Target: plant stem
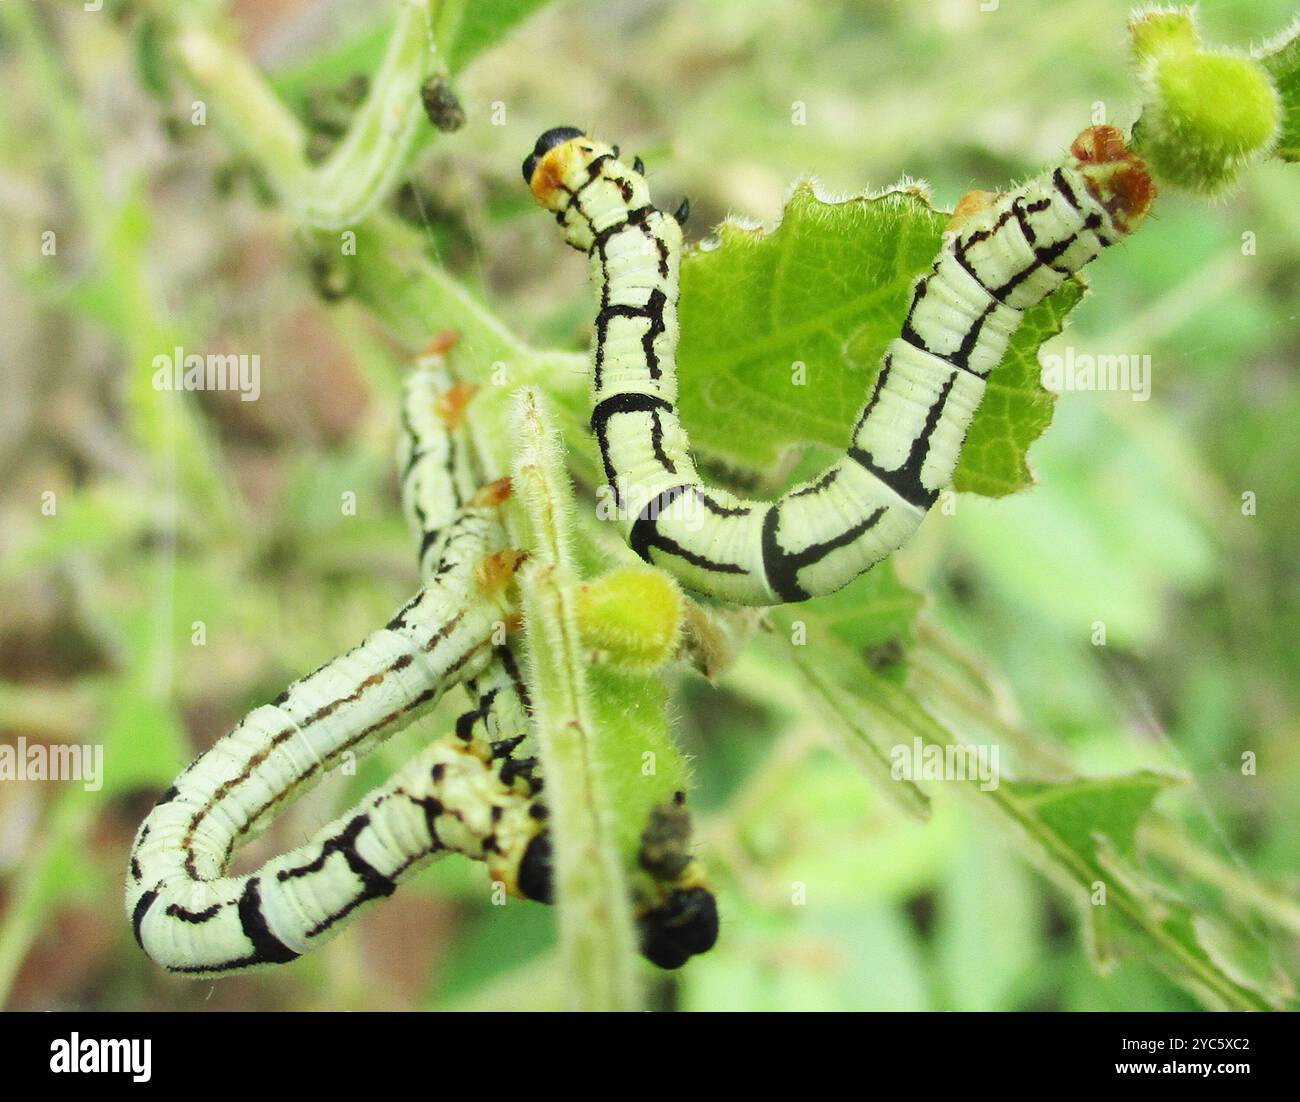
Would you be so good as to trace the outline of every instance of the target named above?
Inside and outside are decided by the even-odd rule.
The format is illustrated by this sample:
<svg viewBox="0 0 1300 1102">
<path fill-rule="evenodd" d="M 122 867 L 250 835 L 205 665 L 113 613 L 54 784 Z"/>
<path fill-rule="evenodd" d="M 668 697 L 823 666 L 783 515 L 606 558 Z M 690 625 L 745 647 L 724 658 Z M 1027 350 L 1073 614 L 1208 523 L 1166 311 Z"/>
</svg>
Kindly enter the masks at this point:
<svg viewBox="0 0 1300 1102">
<path fill-rule="evenodd" d="M 560 447 L 537 390 L 528 387 L 516 395 L 512 434 L 519 442 L 514 478 L 531 530 L 531 558 L 518 578 L 527 632 L 531 690 L 547 788 L 561 944 L 575 1010 L 631 1010 L 639 1005 L 635 940 L 627 885 L 617 844 L 614 816 L 592 745 L 598 737 L 586 682 L 586 663 L 577 626 L 574 591 L 579 579 L 573 563 L 571 525 L 574 505 Z"/>
<path fill-rule="evenodd" d="M 1168 824 L 1150 823 L 1143 828 L 1141 836 L 1147 848 L 1183 870 L 1254 910 L 1264 919 L 1296 936 L 1300 936 L 1300 906 L 1293 900 L 1259 883 L 1225 862 L 1191 844 Z"/>
<path fill-rule="evenodd" d="M 337 230 L 361 222 L 390 191 L 395 180 L 408 165 L 421 132 L 422 110 L 419 90 L 425 79 L 442 67 L 431 32 L 437 17 L 438 0 L 402 0 L 383 61 L 366 99 L 339 145 L 325 162 L 313 170 L 304 159 L 306 136 L 300 123 L 274 95 L 249 60 L 208 30 L 184 26 L 174 36 L 178 56 L 198 87 L 217 89 L 216 122 L 251 154 L 284 206 L 304 225 Z"/>
<path fill-rule="evenodd" d="M 462 338 L 457 355 L 458 374 L 471 381 L 486 383 L 504 376 L 503 390 L 544 381 L 549 392 L 573 396 L 585 390 L 588 367 L 587 353 L 540 352 L 529 347 L 457 279 L 427 258 L 424 238 L 387 213 L 372 213 L 344 235 L 316 229 L 308 239 L 318 254 L 331 256 L 347 266 L 352 296 L 412 348 L 419 348 L 439 328 L 455 328 Z M 290 213 L 311 229 L 300 199 L 311 191 L 312 174 L 303 158 L 303 129 L 243 53 L 207 30 L 188 27 L 177 32 L 177 52 L 198 92 L 210 101 L 210 115 L 235 146 L 264 172 L 276 193 L 284 197 Z"/>
<path fill-rule="evenodd" d="M 447 73 L 438 53 L 433 33 L 441 4 L 438 0 L 402 0 L 383 62 L 372 83 L 371 89 L 345 136 L 327 160 L 312 173 L 311 188 L 300 200 L 304 219 L 310 225 L 333 230 L 358 223 L 391 191 L 394 181 L 407 168 L 417 145 L 424 121 L 420 87 L 433 72 Z"/>
</svg>

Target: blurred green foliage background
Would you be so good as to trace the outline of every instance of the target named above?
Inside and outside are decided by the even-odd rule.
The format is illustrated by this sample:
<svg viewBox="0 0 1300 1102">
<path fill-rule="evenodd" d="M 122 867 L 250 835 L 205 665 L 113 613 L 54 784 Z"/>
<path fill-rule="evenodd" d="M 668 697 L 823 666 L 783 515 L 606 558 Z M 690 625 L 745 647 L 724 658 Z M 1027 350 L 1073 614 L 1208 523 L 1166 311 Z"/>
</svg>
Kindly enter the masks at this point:
<svg viewBox="0 0 1300 1102">
<path fill-rule="evenodd" d="M 0 999 L 10 1008 L 546 1008 L 563 1004 L 551 912 L 526 903 L 489 907 L 480 868 L 451 860 L 433 868 L 315 956 L 273 973 L 198 985 L 164 975 L 137 950 L 121 910 L 121 881 L 132 830 L 180 766 L 252 707 L 382 623 L 417 583 L 391 470 L 397 378 L 410 352 L 355 304 L 323 305 L 291 224 L 216 128 L 190 126 L 191 91 L 169 65 L 152 4 L 107 1 L 100 13 L 57 2 L 0 5 L 0 303 L 0 728 L 3 738 L 104 744 L 105 787 L 0 782 Z M 968 497 L 897 557 L 898 577 L 928 598 L 913 632 L 914 679 L 948 685 L 959 666 L 969 687 L 944 693 L 955 727 L 1007 737 L 1027 775 L 1108 774 L 1147 768 L 1188 777 L 1139 833 L 1145 868 L 1226 927 L 1280 999 L 1292 998 L 1300 959 L 1300 701 L 1300 579 L 1293 535 L 1300 487 L 1300 182 L 1295 167 L 1272 161 L 1249 173 L 1243 192 L 1217 205 L 1168 193 L 1143 231 L 1088 270 L 1092 290 L 1050 348 L 1151 355 L 1153 395 L 1066 393 L 1030 457 L 1040 484 L 1003 501 Z M 835 193 L 878 188 L 906 174 L 930 181 L 937 205 L 1038 172 L 1096 112 L 1123 126 L 1137 115 L 1125 33 L 1127 0 L 1007 0 L 985 13 L 977 0 L 564 2 L 544 7 L 456 77 L 468 125 L 430 144 L 394 204 L 514 331 L 540 344 L 582 347 L 591 319 L 586 270 L 534 211 L 517 169 L 539 131 L 563 122 L 586 126 L 646 158 L 658 197 L 690 194 L 695 238 L 729 213 L 774 221 L 790 182 L 810 172 Z M 654 1005 L 687 1009 L 1190 1009 L 1202 1005 L 1149 960 L 1142 939 L 1118 937 L 1113 955 L 1093 951 L 1073 897 L 1029 867 L 977 803 L 936 792 L 932 821 L 918 824 L 839 757 L 820 719 L 805 708 L 770 637 L 757 639 L 718 687 L 674 671 L 675 715 L 695 765 L 697 837 L 720 888 L 721 943 L 679 975 L 655 978 Z M 383 49 L 389 4 L 248 0 L 228 8 L 243 47 L 308 121 Z M 158 395 L 142 365 L 172 347 L 260 354 L 263 395 Z M 241 870 L 299 840 L 439 730 L 447 714 L 400 736 L 344 786 L 312 794 L 240 857 Z M 1243 47 L 1279 30 L 1294 14 L 1294 0 L 1210 0 L 1199 8 L 1208 40 Z M 343 489 L 357 493 L 356 517 L 337 507 Z"/>
</svg>

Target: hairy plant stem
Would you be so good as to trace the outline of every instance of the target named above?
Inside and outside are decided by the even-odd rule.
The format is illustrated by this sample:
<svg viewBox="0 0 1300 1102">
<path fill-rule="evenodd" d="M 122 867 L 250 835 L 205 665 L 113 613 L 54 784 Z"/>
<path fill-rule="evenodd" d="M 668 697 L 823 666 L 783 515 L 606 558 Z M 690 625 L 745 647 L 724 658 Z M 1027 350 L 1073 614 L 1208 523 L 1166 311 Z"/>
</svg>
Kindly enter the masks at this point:
<svg viewBox="0 0 1300 1102">
<path fill-rule="evenodd" d="M 304 226 L 338 230 L 359 223 L 391 192 L 394 182 L 408 166 L 417 145 L 423 117 L 419 88 L 430 75 L 447 72 L 435 45 L 432 30 L 439 17 L 440 0 L 401 0 L 385 55 L 366 98 L 341 142 L 319 167 L 310 167 L 304 158 L 306 135 L 296 119 L 269 91 L 259 73 L 241 52 L 230 48 L 209 31 L 190 26 L 177 30 L 175 50 L 197 86 L 219 88 L 216 110 L 230 114 L 216 120 L 228 133 L 242 122 L 255 120 L 253 131 L 239 136 L 282 203 Z"/>
<path fill-rule="evenodd" d="M 515 489 L 528 518 L 530 559 L 518 577 L 528 641 L 530 689 L 546 781 L 562 952 L 575 1010 L 629 1010 L 639 1006 L 635 939 L 625 877 L 616 840 L 614 815 L 593 747 L 597 732 L 586 681 L 586 660 L 578 629 L 575 601 L 579 578 L 573 562 L 571 527 L 574 503 L 559 441 L 547 418 L 540 391 L 526 387 L 515 396 L 512 436 L 520 443 L 513 475 Z"/>
</svg>

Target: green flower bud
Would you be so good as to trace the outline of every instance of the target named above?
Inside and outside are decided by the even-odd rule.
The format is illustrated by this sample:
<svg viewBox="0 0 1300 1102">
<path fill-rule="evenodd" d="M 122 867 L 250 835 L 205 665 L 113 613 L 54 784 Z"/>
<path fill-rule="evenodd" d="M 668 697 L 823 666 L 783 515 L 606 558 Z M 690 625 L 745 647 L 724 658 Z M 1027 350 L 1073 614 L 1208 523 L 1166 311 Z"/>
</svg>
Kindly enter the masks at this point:
<svg viewBox="0 0 1300 1102">
<path fill-rule="evenodd" d="M 650 670 L 660 667 L 672 658 L 677 648 L 683 614 L 683 599 L 679 589 L 669 576 L 660 571 L 643 568 L 628 568 L 614 571 L 581 587 L 577 593 L 576 609 L 580 634 L 584 645 L 603 654 L 615 666 L 630 670 Z"/>
<path fill-rule="evenodd" d="M 1146 94 L 1146 104 L 1137 134 L 1139 150 L 1160 180 L 1204 194 L 1221 194 L 1233 186 L 1244 168 L 1266 155 L 1275 144 L 1282 114 L 1279 96 L 1268 73 L 1254 60 L 1229 53 L 1166 49 L 1152 57 L 1141 75 Z"/>
</svg>

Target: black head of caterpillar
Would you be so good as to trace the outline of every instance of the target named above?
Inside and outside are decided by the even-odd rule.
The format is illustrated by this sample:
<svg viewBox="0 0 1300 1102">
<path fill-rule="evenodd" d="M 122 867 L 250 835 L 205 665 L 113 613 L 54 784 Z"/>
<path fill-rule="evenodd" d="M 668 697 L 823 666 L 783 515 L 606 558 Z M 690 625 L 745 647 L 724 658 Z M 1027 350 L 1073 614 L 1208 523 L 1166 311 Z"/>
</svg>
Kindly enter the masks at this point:
<svg viewBox="0 0 1300 1102">
<path fill-rule="evenodd" d="M 573 139 L 585 137 L 580 129 L 570 126 L 559 126 L 546 131 L 537 139 L 533 151 L 523 162 L 522 171 L 525 182 L 531 185 L 532 179 L 539 161 L 549 151 Z"/>
<path fill-rule="evenodd" d="M 618 161 L 618 148 L 592 138 L 575 128 L 566 126 L 551 129 L 541 135 L 523 165 L 523 174 L 537 202 L 552 212 L 564 230 L 567 243 L 582 252 L 589 252 L 600 238 L 638 215 L 657 214 L 651 203 L 648 186 L 642 174 Z"/>
</svg>

